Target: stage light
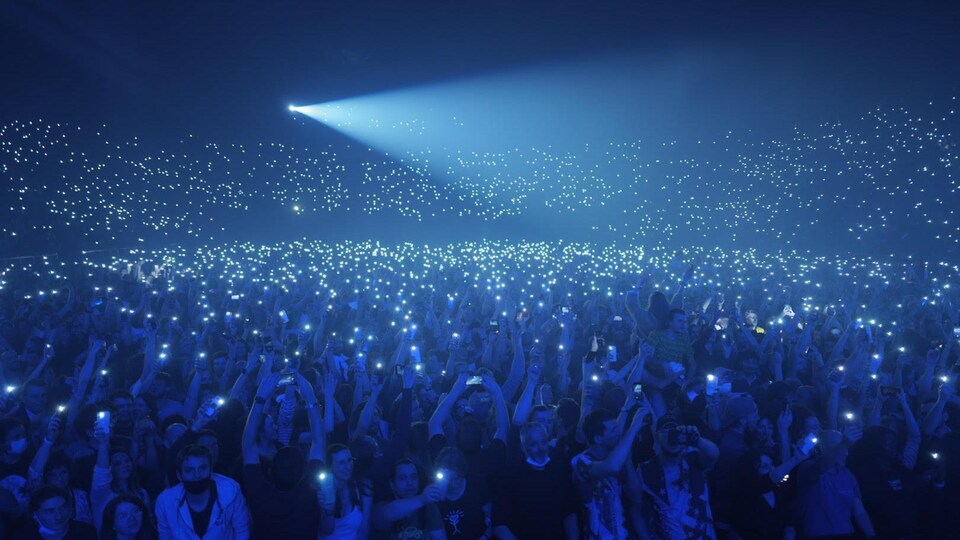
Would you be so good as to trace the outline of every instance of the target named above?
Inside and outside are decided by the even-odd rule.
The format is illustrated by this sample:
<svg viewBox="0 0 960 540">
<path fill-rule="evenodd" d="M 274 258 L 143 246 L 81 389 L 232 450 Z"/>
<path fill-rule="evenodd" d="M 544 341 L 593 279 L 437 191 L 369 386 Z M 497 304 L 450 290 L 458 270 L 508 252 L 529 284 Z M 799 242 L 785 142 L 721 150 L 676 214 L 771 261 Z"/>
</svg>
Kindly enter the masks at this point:
<svg viewBox="0 0 960 540">
<path fill-rule="evenodd" d="M 297 112 L 299 108 L 293 105 L 289 105 L 288 108 L 288 110 L 292 112 Z"/>
</svg>

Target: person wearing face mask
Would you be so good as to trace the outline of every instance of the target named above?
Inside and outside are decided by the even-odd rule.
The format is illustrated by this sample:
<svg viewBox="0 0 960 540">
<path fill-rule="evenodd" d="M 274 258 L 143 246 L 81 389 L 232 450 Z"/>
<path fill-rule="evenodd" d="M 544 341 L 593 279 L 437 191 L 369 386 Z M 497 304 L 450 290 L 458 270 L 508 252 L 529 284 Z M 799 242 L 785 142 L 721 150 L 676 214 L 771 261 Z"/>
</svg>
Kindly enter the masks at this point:
<svg viewBox="0 0 960 540">
<path fill-rule="evenodd" d="M 178 456 L 177 476 L 181 483 L 163 491 L 157 498 L 156 510 L 160 540 L 245 540 L 250 538 L 250 514 L 238 483 L 229 478 L 212 472 L 213 464 L 209 449 L 199 445 L 191 445 L 184 448 Z"/>
<path fill-rule="evenodd" d="M 577 503 L 570 462 L 550 459 L 548 433 L 542 423 L 529 422 L 520 428 L 520 438 L 525 460 L 511 466 L 500 476 L 493 503 L 491 520 L 496 536 L 503 539 L 548 538 L 578 538 Z"/>
<path fill-rule="evenodd" d="M 32 459 L 23 422 L 16 418 L 0 418 L 0 466 L 0 513 L 12 516 L 19 516 L 26 510 L 29 500 L 27 485 L 29 476 L 28 470 Z"/>
<path fill-rule="evenodd" d="M 33 526 L 26 526 L 20 529 L 16 535 L 12 536 L 12 540 L 97 540 L 96 530 L 90 525 L 73 520 L 72 502 L 69 490 L 55 486 L 44 486 L 36 491 L 30 499 L 30 510 Z"/>
</svg>

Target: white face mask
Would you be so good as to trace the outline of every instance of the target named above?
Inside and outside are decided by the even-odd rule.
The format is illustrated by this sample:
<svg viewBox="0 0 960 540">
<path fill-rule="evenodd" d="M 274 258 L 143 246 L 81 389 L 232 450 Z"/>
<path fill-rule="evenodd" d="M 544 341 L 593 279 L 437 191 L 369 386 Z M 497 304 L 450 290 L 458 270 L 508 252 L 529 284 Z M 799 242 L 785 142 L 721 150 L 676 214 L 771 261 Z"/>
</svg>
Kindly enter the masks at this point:
<svg viewBox="0 0 960 540">
<path fill-rule="evenodd" d="M 27 447 L 27 439 L 25 438 L 14 439 L 10 444 L 10 448 L 9 453 L 17 455 L 22 454 L 26 451 Z"/>
<path fill-rule="evenodd" d="M 687 392 L 688 401 L 692 403 L 699 395 L 698 392 L 692 391 L 688 391 L 690 392 Z"/>
</svg>

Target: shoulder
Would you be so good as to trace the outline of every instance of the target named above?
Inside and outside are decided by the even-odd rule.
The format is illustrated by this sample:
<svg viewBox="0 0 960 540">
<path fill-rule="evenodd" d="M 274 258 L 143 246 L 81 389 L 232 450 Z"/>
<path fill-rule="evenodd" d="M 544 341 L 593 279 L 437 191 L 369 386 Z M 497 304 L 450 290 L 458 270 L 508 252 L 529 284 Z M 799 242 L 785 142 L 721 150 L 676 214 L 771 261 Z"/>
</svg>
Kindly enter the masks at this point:
<svg viewBox="0 0 960 540">
<path fill-rule="evenodd" d="M 212 476 L 216 485 L 218 497 L 223 501 L 228 503 L 239 497 L 242 498 L 239 483 L 235 480 L 227 476 L 215 473 Z"/>
<path fill-rule="evenodd" d="M 166 504 L 172 501 L 177 500 L 183 496 L 184 490 L 182 484 L 177 484 L 162 491 L 157 498 L 157 505 Z"/>
</svg>

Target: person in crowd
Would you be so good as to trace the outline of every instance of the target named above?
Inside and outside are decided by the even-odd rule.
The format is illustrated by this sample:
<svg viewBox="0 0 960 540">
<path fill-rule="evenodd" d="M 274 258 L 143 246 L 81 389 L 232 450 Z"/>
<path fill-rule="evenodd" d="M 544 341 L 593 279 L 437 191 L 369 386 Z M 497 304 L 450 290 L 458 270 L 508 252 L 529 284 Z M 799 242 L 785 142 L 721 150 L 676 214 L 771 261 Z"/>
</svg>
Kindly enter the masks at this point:
<svg viewBox="0 0 960 540">
<path fill-rule="evenodd" d="M 876 536 L 871 520 L 864 506 L 859 485 L 853 473 L 845 466 L 850 446 L 862 437 L 862 430 L 856 426 L 848 426 L 843 433 L 835 430 L 823 430 L 818 435 L 818 456 L 803 463 L 797 472 L 800 491 L 798 495 L 798 509 L 801 534 L 807 538 L 831 538 L 854 537 L 857 530 L 869 539 Z"/>
<path fill-rule="evenodd" d="M 623 496 L 628 495 L 633 501 L 640 502 L 642 490 L 637 472 L 632 462 L 632 448 L 646 417 L 646 411 L 637 411 L 627 429 L 622 428 L 626 423 L 630 408 L 624 407 L 619 418 L 607 409 L 593 410 L 584 420 L 583 433 L 590 446 L 572 459 L 573 474 L 581 505 L 580 520 L 583 538 L 601 538 L 624 539 L 628 537 L 628 511 L 633 505 L 624 503 Z"/>
<path fill-rule="evenodd" d="M 32 494 L 29 506 L 30 524 L 24 526 L 12 536 L 13 540 L 96 540 L 98 536 L 94 526 L 73 520 L 73 504 L 69 490 L 52 485 L 42 487 Z"/>
<path fill-rule="evenodd" d="M 90 493 L 90 500 L 94 518 L 94 522 L 98 530 L 102 530 L 102 518 L 105 507 L 113 499 L 122 494 L 129 494 L 140 498 L 145 505 L 149 505 L 149 497 L 145 490 L 139 486 L 138 475 L 134 461 L 128 450 L 118 446 L 111 447 L 111 437 L 105 426 L 97 426 L 94 436 L 100 445 Z"/>
<path fill-rule="evenodd" d="M 695 426 L 680 425 L 676 417 L 668 415 L 659 418 L 656 424 L 657 448 L 656 456 L 640 465 L 640 471 L 643 490 L 650 512 L 651 531 L 656 537 L 671 539 L 692 538 L 717 538 L 711 507 L 707 475 L 719 459 L 719 450 L 714 443 L 701 436 Z"/>
<path fill-rule="evenodd" d="M 724 301 L 731 289 L 692 276 L 654 268 L 639 280 L 621 271 L 579 282 L 575 266 L 533 279 L 540 266 L 514 266 L 510 254 L 489 284 L 463 277 L 490 274 L 476 261 L 423 273 L 413 258 L 382 268 L 331 274 L 323 286 L 301 280 L 258 281 L 222 261 L 158 273 L 103 267 L 60 278 L 71 285 L 55 295 L 43 274 L 24 284 L 7 275 L 0 296 L 0 535 L 12 538 L 85 538 L 92 523 L 103 538 L 508 538 L 800 538 L 866 536 L 913 539 L 946 537 L 959 519 L 951 510 L 960 499 L 960 400 L 957 396 L 960 291 L 946 287 L 948 272 L 906 272 L 886 286 L 876 277 L 822 279 L 816 288 L 793 275 L 746 267 L 721 281 L 736 284 L 737 302 Z M 299 254 L 265 256 L 258 266 L 276 273 Z M 44 301 L 29 291 L 43 282 Z"/>
<path fill-rule="evenodd" d="M 546 538 L 579 538 L 578 505 L 570 463 L 552 459 L 549 450 L 549 434 L 543 424 L 538 422 L 528 422 L 520 429 L 520 440 L 525 460 L 510 465 L 499 479 L 493 502 L 491 519 L 496 537 L 503 539 Z"/>
<path fill-rule="evenodd" d="M 100 534 L 100 540 L 155 540 L 157 536 L 156 527 L 149 508 L 139 496 L 128 494 L 122 494 L 110 500 L 103 511 L 103 523 Z"/>
<path fill-rule="evenodd" d="M 375 514 L 373 508 L 373 490 L 369 482 L 355 474 L 355 460 L 349 448 L 343 445 L 333 444 L 327 448 L 326 461 L 332 474 L 334 500 L 329 501 L 322 497 L 323 489 L 318 495 L 318 501 L 325 512 L 330 511 L 333 522 L 333 530 L 329 535 L 321 534 L 321 538 L 333 538 L 337 539 L 356 538 L 364 539 L 369 537 L 371 529 L 371 517 Z"/>
<path fill-rule="evenodd" d="M 442 497 L 437 506 L 444 524 L 447 538 L 451 540 L 473 538 L 492 538 L 494 531 L 488 526 L 492 509 L 492 495 L 486 483 L 471 481 L 467 477 L 468 460 L 461 450 L 455 447 L 444 447 L 433 462 L 435 479 L 440 486 Z"/>
<path fill-rule="evenodd" d="M 312 387 L 302 376 L 296 375 L 295 382 L 305 402 L 314 437 L 308 455 L 304 456 L 299 448 L 288 446 L 278 450 L 269 466 L 269 476 L 265 474 L 260 455 L 256 445 L 256 436 L 262 425 L 264 404 L 272 397 L 281 378 L 289 376 L 281 373 L 276 373 L 264 378 L 258 390 L 244 430 L 242 443 L 243 463 L 243 483 L 252 515 L 252 539 L 281 538 L 315 540 L 318 528 L 322 532 L 333 533 L 333 520 L 328 512 L 321 515 L 313 485 L 308 476 L 309 472 L 317 469 L 325 445 L 319 410 L 319 403 Z M 322 518 L 326 526 L 321 528 L 318 518 Z"/>
<path fill-rule="evenodd" d="M 373 509 L 373 526 L 379 537 L 387 538 L 391 540 L 401 540 L 407 538 L 428 538 L 432 540 L 443 540 L 447 538 L 443 518 L 437 505 L 444 496 L 443 490 L 437 482 L 431 482 L 420 492 L 420 472 L 411 460 L 402 459 L 395 464 L 393 477 L 390 483 L 392 497 L 378 502 Z"/>
<path fill-rule="evenodd" d="M 236 481 L 213 472 L 212 456 L 207 448 L 199 445 L 190 445 L 183 449 L 177 459 L 178 478 L 180 483 L 163 491 L 156 500 L 156 512 L 160 539 L 244 540 L 250 538 L 250 514 L 239 485 Z"/>
</svg>

